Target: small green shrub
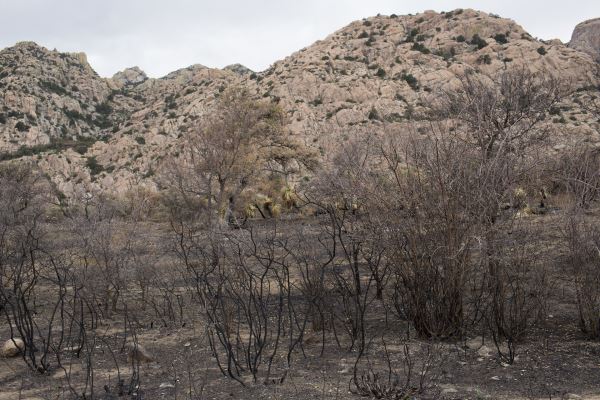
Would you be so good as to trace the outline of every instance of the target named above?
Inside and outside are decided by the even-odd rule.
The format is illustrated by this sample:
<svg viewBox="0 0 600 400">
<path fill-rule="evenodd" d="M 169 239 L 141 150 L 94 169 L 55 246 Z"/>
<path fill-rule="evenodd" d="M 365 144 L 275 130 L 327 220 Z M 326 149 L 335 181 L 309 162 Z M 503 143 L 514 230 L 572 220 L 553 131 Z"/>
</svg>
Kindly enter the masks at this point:
<svg viewBox="0 0 600 400">
<path fill-rule="evenodd" d="M 323 104 L 323 99 L 321 97 L 318 97 L 309 103 L 310 104 L 314 106 L 317 106 Z"/>
<path fill-rule="evenodd" d="M 91 157 L 87 157 L 86 164 L 86 166 L 90 169 L 90 173 L 92 176 L 97 175 L 102 172 L 104 171 L 104 167 L 100 164 L 98 162 L 95 156 L 89 156 Z"/>
<path fill-rule="evenodd" d="M 406 39 L 405 38 L 405 42 L 413 42 L 415 37 L 417 36 L 419 32 L 419 28 L 414 28 L 410 30 Z"/>
<path fill-rule="evenodd" d="M 486 41 L 477 34 L 474 34 L 469 44 L 476 45 L 478 49 L 482 49 L 488 45 Z"/>
<path fill-rule="evenodd" d="M 15 126 L 16 129 L 20 132 L 24 132 L 29 130 L 30 128 L 31 127 L 27 125 L 22 121 L 18 121 Z"/>
<path fill-rule="evenodd" d="M 434 52 L 434 54 L 438 56 L 443 58 L 446 61 L 450 60 L 450 59 L 456 55 L 456 51 L 454 47 L 452 47 L 448 50 L 444 49 L 440 49 Z"/>
<path fill-rule="evenodd" d="M 547 54 L 547 52 L 544 46 L 542 46 L 537 49 L 537 51 L 538 53 L 543 56 Z"/>
<path fill-rule="evenodd" d="M 477 62 L 480 64 L 491 64 L 492 61 L 490 55 L 488 54 L 486 54 L 481 56 L 477 59 Z"/>
<path fill-rule="evenodd" d="M 429 54 L 430 52 L 430 50 L 423 44 L 418 42 L 414 42 L 413 47 L 412 45 L 412 50 L 418 51 L 424 54 Z"/>
<path fill-rule="evenodd" d="M 403 73 L 401 77 L 401 79 L 405 81 L 413 90 L 417 90 L 419 86 L 417 78 L 410 74 Z"/>
<path fill-rule="evenodd" d="M 456 41 L 460 43 L 463 42 L 467 41 L 466 40 L 465 36 L 461 35 L 460 35 L 456 37 Z"/>
<path fill-rule="evenodd" d="M 378 112 L 374 106 L 373 106 L 369 112 L 368 117 L 369 120 L 375 120 L 380 121 L 381 119 Z"/>
<path fill-rule="evenodd" d="M 386 73 L 384 69 L 382 68 L 378 68 L 376 75 L 377 76 L 381 78 L 384 78 L 386 75 Z"/>
<path fill-rule="evenodd" d="M 135 140 L 138 144 L 143 145 L 146 143 L 145 138 L 140 136 L 139 136 L 135 138 Z"/>
<path fill-rule="evenodd" d="M 549 110 L 549 114 L 554 116 L 559 115 L 560 115 L 560 108 L 556 107 L 557 106 L 552 106 Z"/>
<path fill-rule="evenodd" d="M 104 102 L 99 104 L 95 107 L 97 113 L 104 115 L 107 115 L 112 113 L 113 109 L 112 108 L 107 102 Z"/>
<path fill-rule="evenodd" d="M 61 95 L 66 95 L 67 93 L 66 89 L 54 82 L 48 81 L 41 81 L 40 80 L 39 85 L 41 88 L 54 93 Z"/>
<path fill-rule="evenodd" d="M 83 115 L 76 110 L 70 110 L 65 108 L 64 110 L 63 108 L 63 113 L 71 120 L 83 120 L 85 119 Z"/>
<path fill-rule="evenodd" d="M 502 33 L 500 33 L 494 36 L 495 41 L 500 44 L 504 44 L 508 43 L 508 39 L 506 35 Z"/>
</svg>

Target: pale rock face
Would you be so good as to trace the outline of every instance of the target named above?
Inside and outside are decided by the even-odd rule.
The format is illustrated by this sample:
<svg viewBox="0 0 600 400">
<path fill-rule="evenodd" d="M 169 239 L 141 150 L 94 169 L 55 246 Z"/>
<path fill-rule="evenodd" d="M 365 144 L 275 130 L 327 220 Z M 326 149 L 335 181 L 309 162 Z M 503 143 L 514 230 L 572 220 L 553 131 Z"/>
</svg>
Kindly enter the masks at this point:
<svg viewBox="0 0 600 400">
<path fill-rule="evenodd" d="M 248 68 L 241 64 L 234 64 L 226 66 L 222 69 L 227 70 L 228 70 L 240 75 L 252 74 L 253 72 L 252 70 Z"/>
<path fill-rule="evenodd" d="M 600 18 L 596 18 L 581 23 L 576 26 L 572 35 L 571 41 L 569 43 L 569 47 L 582 51 L 590 55 L 596 62 L 600 62 Z"/>
<path fill-rule="evenodd" d="M 139 67 L 135 66 L 134 67 L 128 68 L 113 75 L 112 80 L 117 82 L 116 83 L 122 86 L 133 85 L 141 83 L 147 80 L 148 78 L 144 71 L 142 71 Z"/>
<path fill-rule="evenodd" d="M 1 349 L 0 354 L 2 357 L 9 358 L 18 356 L 25 348 L 24 341 L 18 338 L 8 339 L 3 345 Z"/>
<path fill-rule="evenodd" d="M 49 143 L 51 139 L 72 138 L 78 136 L 104 136 L 116 121 L 110 110 L 119 111 L 129 106 L 121 103 L 132 103 L 134 99 L 126 99 L 122 96 L 113 96 L 108 107 L 99 107 L 109 100 L 112 89 L 105 79 L 98 77 L 89 64 L 84 53 L 64 53 L 49 50 L 32 42 L 22 42 L 0 51 L 0 152 L 12 152 L 23 146 L 31 146 Z"/>
</svg>

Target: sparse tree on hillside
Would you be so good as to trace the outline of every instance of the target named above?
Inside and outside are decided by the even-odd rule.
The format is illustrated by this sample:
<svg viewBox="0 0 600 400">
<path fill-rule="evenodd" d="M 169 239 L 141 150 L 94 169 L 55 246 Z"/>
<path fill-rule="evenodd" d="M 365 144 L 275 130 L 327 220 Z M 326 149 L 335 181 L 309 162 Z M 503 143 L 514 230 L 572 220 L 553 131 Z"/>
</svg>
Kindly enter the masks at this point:
<svg viewBox="0 0 600 400">
<path fill-rule="evenodd" d="M 565 87 L 561 81 L 543 73 L 534 73 L 523 67 L 506 70 L 496 78 L 479 75 L 470 71 L 459 77 L 458 87 L 444 92 L 433 105 L 434 115 L 443 118 L 451 118 L 463 124 L 472 140 L 472 144 L 480 150 L 482 159 L 486 161 L 496 156 L 502 157 L 507 153 L 523 149 L 537 140 L 543 139 L 546 130 L 539 128 L 539 124 L 545 119 L 548 111 L 554 105 L 565 95 Z"/>
<path fill-rule="evenodd" d="M 169 177 L 178 193 L 191 204 L 198 201 L 203 202 L 212 213 L 215 209 L 222 220 L 228 218 L 240 194 L 256 181 L 262 175 L 275 172 L 287 174 L 292 164 L 310 166 L 314 165 L 314 158 L 311 152 L 291 137 L 285 127 L 286 122 L 283 110 L 272 103 L 254 100 L 246 89 L 235 87 L 227 90 L 221 95 L 211 113 L 200 121 L 196 128 L 185 137 L 183 149 L 178 159 L 172 161 L 172 165 L 169 169 Z"/>
</svg>

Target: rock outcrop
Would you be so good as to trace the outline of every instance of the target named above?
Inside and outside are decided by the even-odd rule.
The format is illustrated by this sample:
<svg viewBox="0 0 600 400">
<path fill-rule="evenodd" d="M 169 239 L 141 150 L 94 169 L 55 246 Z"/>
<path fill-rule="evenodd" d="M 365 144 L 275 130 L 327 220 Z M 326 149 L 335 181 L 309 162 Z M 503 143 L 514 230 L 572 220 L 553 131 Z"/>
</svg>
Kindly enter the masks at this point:
<svg viewBox="0 0 600 400">
<path fill-rule="evenodd" d="M 228 70 L 240 75 L 252 74 L 254 71 L 241 64 L 236 63 L 236 64 L 229 65 L 223 68 L 224 70 Z"/>
<path fill-rule="evenodd" d="M 596 18 L 594 19 L 588 20 L 581 23 L 576 26 L 572 35 L 571 41 L 569 43 L 569 47 L 579 50 L 588 54 L 596 61 L 600 63 L 600 18 Z"/>
<path fill-rule="evenodd" d="M 133 66 L 135 67 L 128 68 L 113 75 L 112 80 L 116 82 L 119 86 L 133 85 L 141 83 L 147 80 L 148 78 L 144 71 L 137 66 Z"/>
<path fill-rule="evenodd" d="M 63 53 L 49 50 L 32 42 L 22 42 L 0 51 L 0 153 L 12 153 L 22 148 L 43 147 L 61 148 L 65 144 L 78 138 L 99 139 L 108 135 L 114 126 L 125 118 L 128 110 L 135 101 L 116 94 L 107 80 L 99 77 L 89 65 L 85 53 Z"/>
</svg>

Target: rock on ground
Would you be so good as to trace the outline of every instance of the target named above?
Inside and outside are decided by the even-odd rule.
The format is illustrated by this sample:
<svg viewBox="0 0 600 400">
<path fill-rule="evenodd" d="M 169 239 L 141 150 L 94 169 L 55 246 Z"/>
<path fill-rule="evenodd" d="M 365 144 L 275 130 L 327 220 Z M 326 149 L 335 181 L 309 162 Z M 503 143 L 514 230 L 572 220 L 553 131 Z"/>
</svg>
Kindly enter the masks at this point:
<svg viewBox="0 0 600 400">
<path fill-rule="evenodd" d="M 23 340 L 17 338 L 12 339 L 8 339 L 3 345 L 0 354 L 4 357 L 9 358 L 18 356 L 25 347 Z"/>
</svg>

